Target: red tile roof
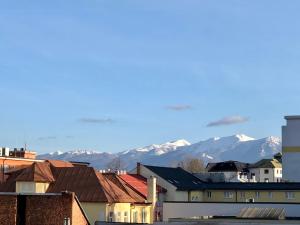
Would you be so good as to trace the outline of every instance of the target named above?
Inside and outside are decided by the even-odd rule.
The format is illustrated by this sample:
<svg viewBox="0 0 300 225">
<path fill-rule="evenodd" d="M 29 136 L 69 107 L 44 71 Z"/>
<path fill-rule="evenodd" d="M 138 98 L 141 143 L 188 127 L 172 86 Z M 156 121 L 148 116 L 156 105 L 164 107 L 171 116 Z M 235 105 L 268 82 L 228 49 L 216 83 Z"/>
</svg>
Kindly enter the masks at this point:
<svg viewBox="0 0 300 225">
<path fill-rule="evenodd" d="M 148 189 L 147 184 L 147 179 L 144 177 L 140 175 L 136 174 L 123 174 L 118 176 L 129 185 L 136 191 L 140 193 L 144 198 L 147 198 Z M 158 185 L 157 186 L 157 192 L 166 192 L 166 190 Z"/>
</svg>

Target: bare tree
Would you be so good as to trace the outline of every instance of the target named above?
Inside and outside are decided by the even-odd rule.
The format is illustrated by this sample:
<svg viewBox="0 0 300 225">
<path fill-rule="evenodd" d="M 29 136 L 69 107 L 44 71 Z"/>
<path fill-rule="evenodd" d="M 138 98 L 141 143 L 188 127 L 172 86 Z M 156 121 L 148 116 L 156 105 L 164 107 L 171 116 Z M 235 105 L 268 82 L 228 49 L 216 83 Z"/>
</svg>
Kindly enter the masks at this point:
<svg viewBox="0 0 300 225">
<path fill-rule="evenodd" d="M 203 172 L 205 171 L 205 167 L 204 163 L 201 159 L 197 158 L 186 158 L 184 159 L 178 163 L 178 167 L 180 167 L 187 171 L 191 173 L 196 173 Z"/>
<path fill-rule="evenodd" d="M 122 158 L 119 157 L 115 158 L 109 162 L 106 166 L 106 169 L 111 171 L 112 172 L 116 172 L 122 170 L 126 169 L 125 168 L 125 163 L 120 159 Z"/>
</svg>

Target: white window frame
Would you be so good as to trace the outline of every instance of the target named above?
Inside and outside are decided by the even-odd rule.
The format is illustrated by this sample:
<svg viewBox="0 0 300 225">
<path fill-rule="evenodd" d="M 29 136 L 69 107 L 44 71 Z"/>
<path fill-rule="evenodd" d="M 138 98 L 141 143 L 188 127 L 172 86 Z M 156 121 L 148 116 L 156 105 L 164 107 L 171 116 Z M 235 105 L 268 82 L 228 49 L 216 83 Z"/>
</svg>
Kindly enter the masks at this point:
<svg viewBox="0 0 300 225">
<path fill-rule="evenodd" d="M 147 212 L 145 208 L 142 208 L 142 223 L 147 223 Z"/>
<path fill-rule="evenodd" d="M 128 212 L 126 210 L 124 213 L 124 222 L 129 222 L 128 217 Z"/>
<path fill-rule="evenodd" d="M 258 190 L 255 194 L 256 199 L 259 199 L 260 197 L 260 192 Z"/>
<path fill-rule="evenodd" d="M 268 196 L 271 200 L 273 197 L 273 192 L 269 191 L 271 192 L 268 192 Z"/>
<path fill-rule="evenodd" d="M 224 194 L 224 198 L 227 199 L 233 199 L 233 192 L 229 191 L 225 191 Z"/>
<path fill-rule="evenodd" d="M 285 192 L 286 199 L 291 200 L 292 200 L 296 198 L 295 193 L 296 192 Z"/>
<path fill-rule="evenodd" d="M 213 192 L 209 191 L 207 193 L 207 198 L 210 199 L 212 198 L 212 193 Z"/>
</svg>

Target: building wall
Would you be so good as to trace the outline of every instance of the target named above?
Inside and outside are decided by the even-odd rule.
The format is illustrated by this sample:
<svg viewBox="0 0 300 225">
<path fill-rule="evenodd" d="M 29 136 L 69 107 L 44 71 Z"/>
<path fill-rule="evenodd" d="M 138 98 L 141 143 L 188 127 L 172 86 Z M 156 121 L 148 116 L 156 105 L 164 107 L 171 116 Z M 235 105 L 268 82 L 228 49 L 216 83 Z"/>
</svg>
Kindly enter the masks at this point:
<svg viewBox="0 0 300 225">
<path fill-rule="evenodd" d="M 107 215 L 106 203 L 97 203 L 85 202 L 81 202 L 81 205 L 87 216 L 91 224 L 94 224 L 96 220 L 97 221 L 106 221 Z"/>
<path fill-rule="evenodd" d="M 69 218 L 72 225 L 87 225 L 89 224 L 81 210 L 79 204 L 75 199 L 74 193 L 68 193 L 45 195 L 28 195 L 6 194 L 1 193 L 0 196 L 0 225 L 16 225 L 18 219 L 20 224 L 33 225 L 46 225 L 63 224 L 65 218 Z"/>
<path fill-rule="evenodd" d="M 47 225 L 59 224 L 63 224 L 65 218 L 70 218 L 71 225 L 87 225 L 88 222 L 83 215 L 79 208 L 79 206 L 75 212 L 71 211 L 74 209 L 74 204 L 78 204 L 74 198 L 74 194 L 69 193 L 64 195 L 64 193 L 61 195 L 38 195 L 26 196 L 26 225 L 36 225 L 40 224 Z M 72 214 L 77 215 L 73 217 Z"/>
<path fill-rule="evenodd" d="M 87 224 L 86 218 L 82 215 L 82 210 L 86 213 L 82 207 L 82 205 L 80 208 L 78 201 L 74 199 L 73 201 L 72 208 L 72 225 L 80 225 Z M 91 223 L 90 223 L 90 224 L 94 225 Z"/>
<path fill-rule="evenodd" d="M 141 205 L 135 205 L 137 206 L 133 206 L 131 212 L 131 223 L 149 223 L 147 224 L 151 223 L 151 206 Z M 143 209 L 146 215 L 145 219 L 146 220 L 142 221 L 142 217 Z M 137 221 L 134 221 L 134 213 L 137 213 L 138 217 Z"/>
<path fill-rule="evenodd" d="M 140 175 L 148 179 L 152 176 L 155 176 L 157 179 L 157 184 L 167 190 L 167 192 L 165 196 L 165 200 L 168 201 L 188 201 L 189 197 L 189 196 L 187 191 L 179 191 L 175 190 L 177 189 L 176 187 L 154 173 L 153 172 L 142 165 L 140 167 Z"/>
<path fill-rule="evenodd" d="M 49 186 L 49 183 L 33 182 L 29 182 L 17 181 L 16 184 L 16 192 L 19 193 L 45 193 Z"/>
<path fill-rule="evenodd" d="M 103 221 L 110 222 L 110 216 L 112 216 L 111 218 L 111 222 L 135 222 L 133 221 L 134 215 L 132 214 L 136 213 L 137 219 L 136 223 L 142 223 L 142 213 L 144 209 L 146 216 L 144 223 L 150 223 L 151 219 L 151 206 L 149 205 L 136 205 L 129 203 L 115 203 L 111 204 L 105 203 L 97 203 L 83 202 L 81 204 L 91 224 L 93 224 L 97 221 Z M 125 217 L 125 212 L 127 215 L 127 217 Z"/>
<path fill-rule="evenodd" d="M 16 224 L 16 220 L 17 204 L 17 196 L 7 195 L 0 195 L 0 225 L 12 225 Z"/>
<path fill-rule="evenodd" d="M 287 119 L 287 125 L 282 127 L 282 154 L 283 180 L 285 180 L 295 182 L 300 182 L 299 163 L 300 165 L 300 118 L 298 119 Z"/>
<path fill-rule="evenodd" d="M 191 197 L 190 201 L 193 202 L 202 202 L 200 201 L 207 202 L 246 202 L 250 199 L 254 199 L 254 202 L 267 203 L 273 202 L 284 203 L 300 203 L 300 191 L 271 191 L 260 190 L 256 191 L 250 190 L 243 191 L 229 190 L 207 190 L 203 191 L 192 191 L 190 195 Z M 295 198 L 291 199 L 287 199 L 287 192 L 292 192 Z M 197 195 L 199 200 L 195 200 Z M 228 192 L 226 193 L 227 199 L 224 192 Z M 231 192 L 231 194 L 227 193 Z M 193 198 L 194 195 L 194 200 Z"/>
<path fill-rule="evenodd" d="M 254 204 L 246 203 L 186 203 L 166 202 L 163 206 L 164 213 L 163 216 L 163 221 L 168 221 L 169 218 L 186 218 L 204 216 L 234 216 L 238 215 L 243 208 L 253 207 L 262 208 L 284 208 L 286 213 L 286 217 L 299 217 L 300 204 L 270 204 L 258 203 Z"/>
</svg>

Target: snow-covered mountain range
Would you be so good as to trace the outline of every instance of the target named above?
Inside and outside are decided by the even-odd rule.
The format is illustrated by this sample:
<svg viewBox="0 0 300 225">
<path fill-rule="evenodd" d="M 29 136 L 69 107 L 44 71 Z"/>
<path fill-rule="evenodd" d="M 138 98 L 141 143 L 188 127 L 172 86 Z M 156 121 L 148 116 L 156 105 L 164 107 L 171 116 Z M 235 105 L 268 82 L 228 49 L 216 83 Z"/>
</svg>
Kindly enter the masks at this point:
<svg viewBox="0 0 300 225">
<path fill-rule="evenodd" d="M 281 150 L 281 142 L 280 138 L 272 136 L 260 139 L 255 139 L 242 134 L 223 137 L 216 137 L 212 138 L 192 144 L 185 140 L 180 140 L 169 142 L 162 144 L 155 144 L 140 148 L 133 149 L 115 153 L 102 152 L 82 150 L 78 150 L 66 152 L 59 151 L 37 156 L 41 159 L 56 159 L 72 161 L 78 161 L 89 162 L 93 166 L 99 169 L 105 169 L 109 163 L 116 159 L 120 161 L 124 169 L 132 169 L 136 164 L 136 162 L 141 162 L 145 164 L 158 165 L 173 166 L 178 164 L 178 162 L 187 158 L 196 157 L 201 159 L 205 162 L 213 162 L 227 160 L 236 160 L 244 162 L 254 162 L 263 158 L 272 158 L 274 154 L 275 154 Z"/>
</svg>

